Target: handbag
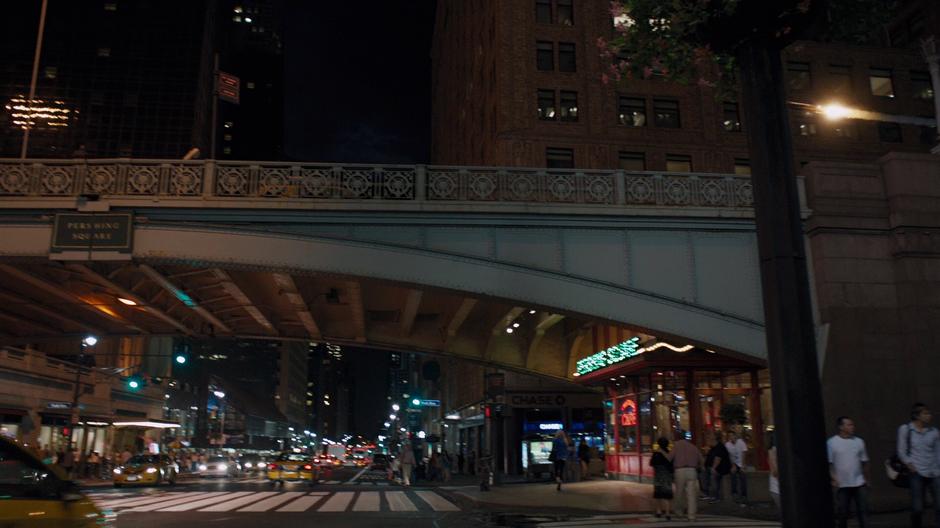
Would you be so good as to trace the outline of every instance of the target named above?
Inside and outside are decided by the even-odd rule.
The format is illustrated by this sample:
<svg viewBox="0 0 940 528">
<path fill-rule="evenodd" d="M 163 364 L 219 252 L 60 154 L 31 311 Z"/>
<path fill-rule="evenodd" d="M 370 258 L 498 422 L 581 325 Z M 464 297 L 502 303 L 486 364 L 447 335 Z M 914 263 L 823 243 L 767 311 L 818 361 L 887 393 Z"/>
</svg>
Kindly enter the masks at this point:
<svg viewBox="0 0 940 528">
<path fill-rule="evenodd" d="M 909 468 L 899 457 L 896 453 L 885 461 L 885 469 L 888 479 L 896 486 L 902 488 L 910 488 L 910 479 L 911 473 Z M 907 447 L 907 454 L 910 458 L 911 446 L 911 436 L 912 432 L 909 424 L 908 426 Z"/>
</svg>

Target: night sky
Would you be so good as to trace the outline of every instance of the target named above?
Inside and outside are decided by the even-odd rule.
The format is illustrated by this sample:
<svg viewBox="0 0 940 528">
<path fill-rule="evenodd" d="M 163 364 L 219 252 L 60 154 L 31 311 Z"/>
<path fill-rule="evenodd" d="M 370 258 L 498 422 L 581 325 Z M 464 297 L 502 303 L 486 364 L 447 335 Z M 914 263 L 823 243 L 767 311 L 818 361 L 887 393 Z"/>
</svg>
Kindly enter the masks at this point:
<svg viewBox="0 0 940 528">
<path fill-rule="evenodd" d="M 285 147 L 287 158 L 304 161 L 386 163 L 424 163 L 429 157 L 430 101 L 430 52 L 435 0 L 331 2 L 288 0 L 285 5 L 284 47 L 286 68 Z"/>
</svg>

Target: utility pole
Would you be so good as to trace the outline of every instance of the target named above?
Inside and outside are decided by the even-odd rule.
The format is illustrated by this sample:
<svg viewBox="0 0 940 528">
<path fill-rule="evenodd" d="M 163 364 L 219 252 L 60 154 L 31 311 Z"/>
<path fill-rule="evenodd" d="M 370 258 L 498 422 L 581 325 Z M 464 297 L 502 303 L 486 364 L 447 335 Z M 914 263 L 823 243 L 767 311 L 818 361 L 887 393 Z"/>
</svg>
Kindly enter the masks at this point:
<svg viewBox="0 0 940 528">
<path fill-rule="evenodd" d="M 799 195 L 793 164 L 792 145 L 788 122 L 780 48 L 776 43 L 756 39 L 742 45 L 737 52 L 748 139 L 751 154 L 753 195 L 762 286 L 767 350 L 769 360 L 779 460 L 783 526 L 804 528 L 829 527 L 833 519 L 832 499 L 825 446 L 824 411 L 817 353 Z"/>
<path fill-rule="evenodd" d="M 34 56 L 29 93 L 27 101 L 27 121 L 24 130 L 20 156 L 21 159 L 25 159 L 27 155 L 29 138 L 30 132 L 33 101 L 35 96 L 41 53 L 48 2 L 48 0 L 42 0 L 38 30 L 37 39 Z"/>
</svg>

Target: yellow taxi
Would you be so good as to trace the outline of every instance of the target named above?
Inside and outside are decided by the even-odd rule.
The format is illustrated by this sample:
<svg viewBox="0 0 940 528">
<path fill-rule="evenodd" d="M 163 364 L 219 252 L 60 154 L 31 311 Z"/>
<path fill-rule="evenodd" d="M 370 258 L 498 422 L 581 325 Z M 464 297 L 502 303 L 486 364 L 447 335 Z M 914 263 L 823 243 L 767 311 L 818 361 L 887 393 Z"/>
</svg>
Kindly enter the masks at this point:
<svg viewBox="0 0 940 528">
<path fill-rule="evenodd" d="M 61 472 L 43 464 L 38 458 L 13 442 L 0 437 L 0 526 L 83 528 L 106 526 L 110 521 L 91 501 L 81 493 L 75 483 L 67 480 Z"/>
<path fill-rule="evenodd" d="M 172 485 L 176 483 L 179 470 L 178 465 L 165 454 L 140 454 L 132 457 L 125 463 L 113 469 L 113 484 L 117 488 L 127 485 L 158 485 L 162 483 Z"/>
<path fill-rule="evenodd" d="M 286 482 L 306 482 L 313 487 L 320 479 L 320 471 L 318 466 L 314 464 L 309 460 L 309 456 L 301 453 L 282 453 L 267 465 L 267 478 L 272 485 L 280 484 L 282 485 Z"/>
</svg>

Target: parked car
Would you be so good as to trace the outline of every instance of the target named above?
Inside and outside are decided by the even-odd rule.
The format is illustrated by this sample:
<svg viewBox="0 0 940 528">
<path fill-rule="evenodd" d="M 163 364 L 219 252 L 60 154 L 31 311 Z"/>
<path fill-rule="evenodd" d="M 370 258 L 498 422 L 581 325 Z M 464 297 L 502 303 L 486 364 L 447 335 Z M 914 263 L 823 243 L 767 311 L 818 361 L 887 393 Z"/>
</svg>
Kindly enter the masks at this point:
<svg viewBox="0 0 940 528">
<path fill-rule="evenodd" d="M 283 453 L 270 462 L 267 467 L 267 477 L 272 485 L 283 484 L 286 482 L 306 482 L 313 487 L 320 479 L 320 469 L 318 465 L 311 460 L 309 456 L 301 453 Z"/>
<path fill-rule="evenodd" d="M 204 478 L 211 478 L 234 477 L 240 475 L 240 469 L 237 462 L 223 456 L 212 456 L 204 463 L 198 464 L 198 474 Z"/>
<path fill-rule="evenodd" d="M 0 436 L 0 516 L 0 526 L 34 526 L 48 526 L 78 528 L 96 528 L 109 525 L 109 519 L 81 492 L 76 484 L 66 479 L 62 473 L 44 464 L 35 456 L 15 443 Z"/>
<path fill-rule="evenodd" d="M 175 485 L 179 472 L 179 465 L 168 456 L 164 454 L 142 454 L 131 457 L 128 461 L 112 470 L 113 485 L 117 488 L 127 485 L 158 485 L 162 483 Z"/>
</svg>

